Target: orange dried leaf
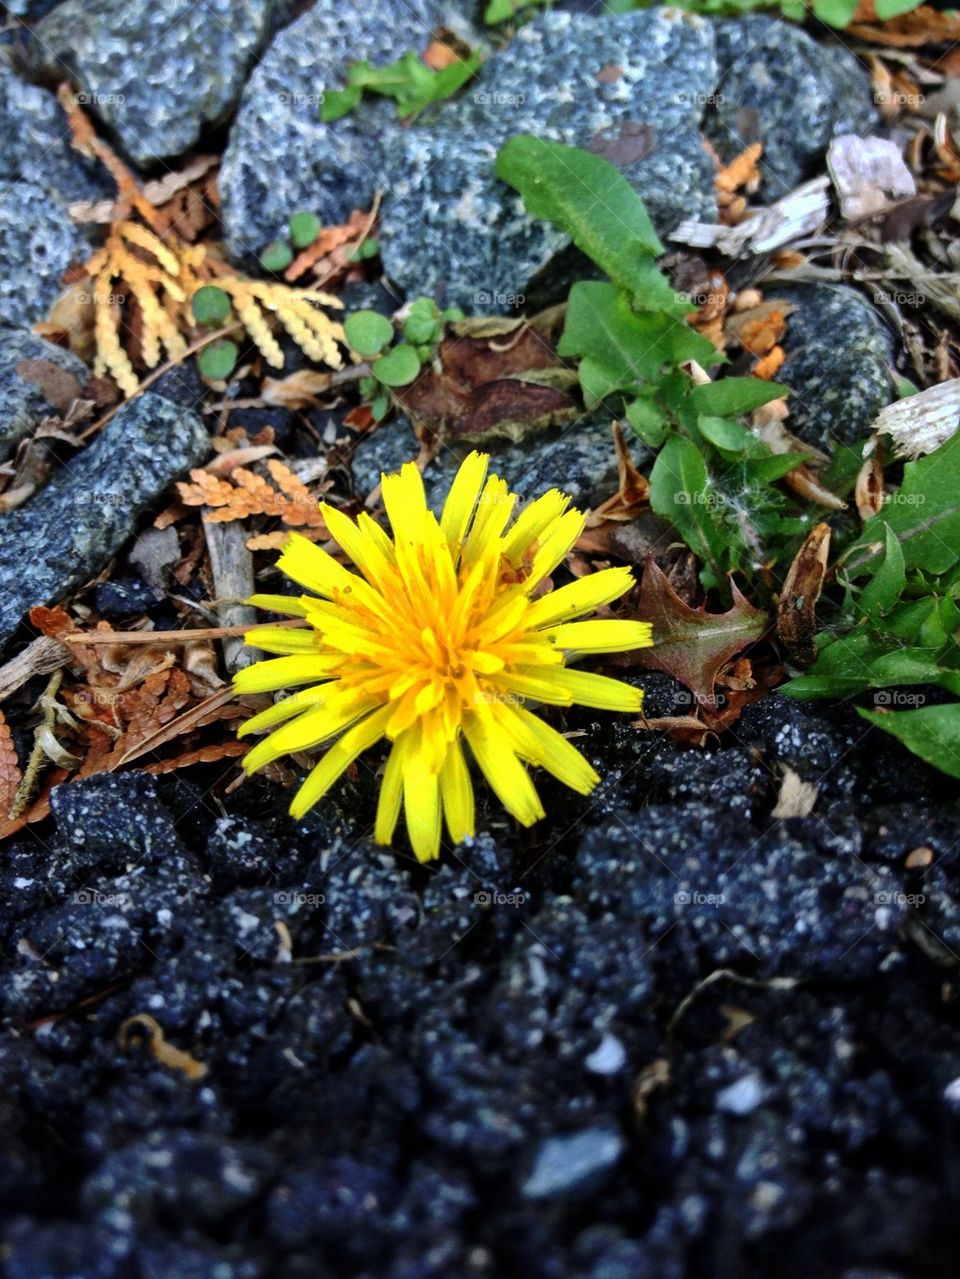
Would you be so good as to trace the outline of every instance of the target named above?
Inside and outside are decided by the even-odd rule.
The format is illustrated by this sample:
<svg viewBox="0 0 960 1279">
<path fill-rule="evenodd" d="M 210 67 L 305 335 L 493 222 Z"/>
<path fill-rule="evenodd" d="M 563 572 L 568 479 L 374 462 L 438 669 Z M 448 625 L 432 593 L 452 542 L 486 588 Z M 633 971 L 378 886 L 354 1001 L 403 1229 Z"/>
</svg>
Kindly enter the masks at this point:
<svg viewBox="0 0 960 1279">
<path fill-rule="evenodd" d="M 759 184 L 761 177 L 757 164 L 763 152 L 763 144 L 755 141 L 716 174 L 715 183 L 718 192 L 729 195 L 746 186 L 755 188 Z"/>
<path fill-rule="evenodd" d="M 5 815 L 10 811 L 22 779 L 22 773 L 10 728 L 1 710 L 0 712 L 0 814 Z"/>
</svg>

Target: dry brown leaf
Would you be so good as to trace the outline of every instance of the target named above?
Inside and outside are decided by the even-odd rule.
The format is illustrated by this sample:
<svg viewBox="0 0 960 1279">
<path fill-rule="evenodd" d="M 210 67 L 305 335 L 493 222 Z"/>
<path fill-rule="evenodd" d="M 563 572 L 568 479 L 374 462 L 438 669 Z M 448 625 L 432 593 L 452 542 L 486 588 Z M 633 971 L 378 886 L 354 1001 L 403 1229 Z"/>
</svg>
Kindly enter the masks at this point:
<svg viewBox="0 0 960 1279">
<path fill-rule="evenodd" d="M 377 210 L 377 204 L 370 213 L 353 210 L 347 223 L 343 225 L 323 228 L 315 241 L 300 252 L 283 274 L 288 283 L 297 280 L 313 267 L 319 273 L 328 274 L 347 265 L 346 245 L 353 247 L 359 244 L 368 236 L 376 218 Z"/>
<path fill-rule="evenodd" d="M 757 361 L 752 370 L 752 375 L 765 380 L 772 380 L 777 374 L 785 359 L 785 352 L 782 346 L 774 345 L 769 352 Z"/>
<path fill-rule="evenodd" d="M 318 406 L 320 402 L 317 397 L 322 393 L 328 390 L 331 384 L 331 378 L 329 374 L 309 369 L 301 369 L 281 379 L 266 377 L 263 381 L 260 393 L 265 404 L 295 410 Z"/>
<path fill-rule="evenodd" d="M 879 513 L 884 505 L 883 473 L 883 447 L 878 443 L 877 447 L 865 460 L 858 474 L 855 487 L 855 501 L 860 519 L 865 522 Z"/>
<path fill-rule="evenodd" d="M 715 176 L 715 184 L 718 194 L 730 195 L 744 187 L 751 191 L 756 190 L 761 180 L 758 162 L 763 152 L 762 142 L 754 142 L 748 146 L 728 164 L 723 167 Z"/>
<path fill-rule="evenodd" d="M 811 530 L 791 564 L 780 597 L 776 627 L 777 634 L 792 660 L 802 667 L 810 665 L 816 657 L 814 638 L 816 631 L 816 608 L 824 583 L 829 555 L 831 532 L 829 524 L 821 523 Z"/>
<path fill-rule="evenodd" d="M 190 471 L 192 483 L 178 482 L 179 498 L 186 506 L 205 506 L 209 508 L 203 519 L 213 522 L 241 520 L 260 515 L 277 517 L 290 527 L 326 530 L 317 499 L 286 465 L 277 459 L 270 459 L 266 464 L 276 487 L 271 486 L 264 477 L 244 467 L 235 468 L 228 478 L 222 478 L 202 468 Z"/>
<path fill-rule="evenodd" d="M 818 798 L 818 787 L 814 784 L 806 782 L 789 766 L 784 766 L 781 784 L 776 803 L 771 813 L 771 817 L 782 819 L 808 816 L 812 811 Z"/>
<path fill-rule="evenodd" d="M 229 739 L 225 741 L 195 749 L 173 758 L 144 766 L 141 771 L 157 776 L 202 763 L 215 763 L 225 758 L 243 756 L 249 748 L 249 744 Z"/>
<path fill-rule="evenodd" d="M 0 815 L 6 815 L 12 807 L 22 781 L 22 773 L 10 728 L 2 712 L 0 712 Z"/>
</svg>

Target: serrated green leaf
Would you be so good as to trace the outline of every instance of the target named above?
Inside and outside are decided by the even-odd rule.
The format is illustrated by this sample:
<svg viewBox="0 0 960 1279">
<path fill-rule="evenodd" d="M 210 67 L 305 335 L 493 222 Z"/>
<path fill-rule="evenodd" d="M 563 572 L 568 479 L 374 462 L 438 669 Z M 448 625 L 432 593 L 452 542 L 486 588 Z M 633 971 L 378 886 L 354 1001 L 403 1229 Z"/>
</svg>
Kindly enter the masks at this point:
<svg viewBox="0 0 960 1279">
<path fill-rule="evenodd" d="M 378 355 L 393 338 L 394 329 L 389 319 L 371 310 L 361 310 L 351 314 L 344 322 L 344 332 L 349 346 L 359 354 L 366 357 Z"/>
<path fill-rule="evenodd" d="M 404 386 L 413 382 L 420 373 L 421 363 L 416 353 L 411 346 L 401 343 L 391 349 L 371 366 L 372 373 L 383 384 L 390 387 Z"/>
<path fill-rule="evenodd" d="M 950 776 L 960 778 L 960 702 L 956 702 L 892 712 L 874 711 L 858 708 L 859 714 L 872 724 L 897 738 L 914 754 Z"/>
<path fill-rule="evenodd" d="M 960 561 L 960 435 L 954 435 L 932 453 L 905 465 L 903 484 L 885 503 L 882 511 L 867 522 L 858 541 L 848 554 L 847 570 L 852 577 L 874 570 L 886 544 L 886 525 L 895 533 L 903 551 L 905 570 L 921 569 L 934 574 L 946 572 Z"/>
<path fill-rule="evenodd" d="M 576 245 L 616 282 L 637 298 L 650 283 L 649 265 L 643 259 L 660 255 L 665 251 L 640 197 L 621 173 L 603 157 L 582 149 L 521 134 L 510 139 L 497 155 L 496 174 L 519 192 L 529 213 L 547 219 L 567 233 Z"/>
</svg>

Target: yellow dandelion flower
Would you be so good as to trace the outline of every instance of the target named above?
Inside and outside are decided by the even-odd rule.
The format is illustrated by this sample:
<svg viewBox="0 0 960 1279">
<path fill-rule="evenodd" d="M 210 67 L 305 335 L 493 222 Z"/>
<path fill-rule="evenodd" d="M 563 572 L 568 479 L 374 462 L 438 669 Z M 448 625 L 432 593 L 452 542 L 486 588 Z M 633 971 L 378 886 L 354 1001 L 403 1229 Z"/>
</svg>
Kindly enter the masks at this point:
<svg viewBox="0 0 960 1279">
<path fill-rule="evenodd" d="M 619 680 L 570 668 L 569 661 L 582 655 L 625 651 L 652 644 L 650 623 L 622 620 L 576 620 L 623 595 L 634 581 L 628 568 L 609 568 L 544 594 L 543 582 L 560 564 L 583 530 L 584 518 L 557 489 L 549 491 L 512 518 L 517 499 L 501 478 L 487 474 L 488 457 L 475 452 L 464 461 L 452 485 L 439 522 L 428 508 L 421 476 L 412 462 L 383 480 L 382 491 L 393 539 L 365 512 L 355 522 L 333 508 L 322 507 L 331 536 L 360 571 L 354 574 L 316 544 L 292 532 L 277 566 L 310 595 L 253 597 L 253 604 L 307 620 L 305 629 L 265 625 L 248 632 L 246 642 L 278 657 L 256 663 L 234 676 L 239 693 L 263 693 L 297 686 L 302 689 L 245 722 L 241 735 L 272 729 L 244 758 L 248 773 L 290 753 L 331 744 L 299 789 L 289 811 L 298 818 L 321 799 L 354 760 L 385 737 L 391 744 L 383 774 L 375 825 L 376 842 L 390 844 L 402 806 L 412 848 L 422 862 L 438 856 L 442 821 L 455 844 L 474 833 L 474 795 L 463 744 L 508 812 L 526 827 L 545 815 L 527 766 L 542 767 L 578 793 L 589 794 L 600 778 L 569 740 L 529 710 L 528 703 L 638 712 L 642 692 Z"/>
</svg>

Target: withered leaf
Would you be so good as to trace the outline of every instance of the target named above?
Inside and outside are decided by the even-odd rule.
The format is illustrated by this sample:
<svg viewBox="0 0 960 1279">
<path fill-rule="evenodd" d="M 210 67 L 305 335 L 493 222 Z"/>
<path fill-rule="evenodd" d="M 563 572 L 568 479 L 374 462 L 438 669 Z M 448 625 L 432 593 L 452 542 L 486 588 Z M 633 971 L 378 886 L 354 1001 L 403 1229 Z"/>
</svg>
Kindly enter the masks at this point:
<svg viewBox="0 0 960 1279">
<path fill-rule="evenodd" d="M 667 673 L 680 681 L 691 691 L 697 706 L 713 709 L 717 703 L 715 688 L 720 671 L 737 654 L 763 637 L 768 630 L 769 620 L 765 612 L 753 606 L 731 581 L 733 605 L 726 613 L 708 613 L 704 604 L 694 609 L 681 599 L 651 555 L 646 560 L 636 606 L 636 616 L 653 624 L 654 647 L 636 650 L 631 656 L 633 664 Z"/>
<path fill-rule="evenodd" d="M 827 523 L 820 523 L 810 532 L 791 564 L 780 597 L 776 626 L 777 634 L 791 659 L 799 666 L 811 665 L 816 656 L 814 637 L 816 630 L 816 607 L 823 586 L 829 554 L 831 530 Z"/>
<path fill-rule="evenodd" d="M 563 385 L 572 383 L 570 372 L 546 341 L 527 324 L 510 335 L 445 339 L 438 348 L 439 372 L 428 365 L 412 385 L 397 390 L 396 397 L 414 421 L 421 438 L 427 436 L 462 439 L 478 442 L 497 436 L 517 439 L 532 431 L 572 419 L 576 412 L 574 401 Z"/>
<path fill-rule="evenodd" d="M 66 414 L 74 400 L 80 397 L 83 389 L 76 376 L 53 361 L 41 358 L 21 359 L 16 366 L 16 373 L 21 380 L 31 382 L 39 388 L 47 402 L 61 414 Z"/>
</svg>

